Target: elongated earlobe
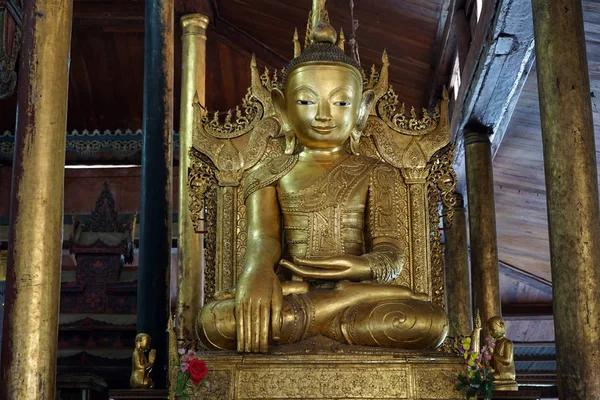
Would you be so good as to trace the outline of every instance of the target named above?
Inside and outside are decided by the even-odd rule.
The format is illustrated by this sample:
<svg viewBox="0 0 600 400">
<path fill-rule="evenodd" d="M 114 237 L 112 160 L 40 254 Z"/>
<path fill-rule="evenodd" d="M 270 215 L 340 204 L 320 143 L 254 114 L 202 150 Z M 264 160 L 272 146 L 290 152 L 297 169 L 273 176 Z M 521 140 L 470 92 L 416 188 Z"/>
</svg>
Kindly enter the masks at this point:
<svg viewBox="0 0 600 400">
<path fill-rule="evenodd" d="M 374 99 L 374 90 L 368 90 L 363 93 L 359 114 L 356 124 L 352 131 L 350 135 L 350 149 L 353 154 L 359 154 L 359 144 L 362 133 L 366 125 Z"/>
<path fill-rule="evenodd" d="M 285 110 L 285 96 L 283 92 L 278 88 L 274 88 L 271 92 L 271 96 L 274 107 L 283 132 L 285 136 L 286 145 L 285 150 L 285 154 L 293 154 L 296 146 L 296 139 L 295 134 L 287 118 Z"/>
</svg>

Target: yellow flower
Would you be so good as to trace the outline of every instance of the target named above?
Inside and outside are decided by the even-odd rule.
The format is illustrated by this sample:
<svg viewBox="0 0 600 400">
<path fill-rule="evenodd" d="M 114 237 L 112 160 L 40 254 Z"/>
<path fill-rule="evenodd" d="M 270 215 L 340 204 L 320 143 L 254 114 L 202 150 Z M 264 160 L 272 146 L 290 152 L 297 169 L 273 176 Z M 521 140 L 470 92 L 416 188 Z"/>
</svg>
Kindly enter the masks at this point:
<svg viewBox="0 0 600 400">
<path fill-rule="evenodd" d="M 462 340 L 462 345 L 464 350 L 467 351 L 470 349 L 471 345 L 471 338 L 469 337 L 467 337 Z"/>
</svg>

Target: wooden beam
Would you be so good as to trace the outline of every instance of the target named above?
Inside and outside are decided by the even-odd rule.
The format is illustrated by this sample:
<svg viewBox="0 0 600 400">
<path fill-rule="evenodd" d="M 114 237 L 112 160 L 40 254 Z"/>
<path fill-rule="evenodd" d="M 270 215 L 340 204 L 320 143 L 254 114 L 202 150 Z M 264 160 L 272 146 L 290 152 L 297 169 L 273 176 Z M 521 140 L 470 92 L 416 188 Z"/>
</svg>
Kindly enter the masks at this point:
<svg viewBox="0 0 600 400">
<path fill-rule="evenodd" d="M 458 175 L 458 190 L 463 193 L 466 187 L 464 176 L 464 158 L 462 129 L 470 120 L 491 128 L 492 155 L 496 153 L 504 134 L 534 60 L 531 0 L 491 0 L 483 3 L 483 7 L 467 58 L 466 62 L 461 71 L 461 84 L 453 111 L 451 127 L 451 134 L 456 145 L 455 168 Z"/>
<path fill-rule="evenodd" d="M 537 276 L 519 268 L 500 260 L 499 263 L 499 269 L 501 273 L 512 278 L 525 283 L 529 286 L 541 291 L 542 292 L 547 294 L 552 295 L 552 282 L 545 279 Z"/>
<path fill-rule="evenodd" d="M 73 23 L 79 26 L 87 24 L 92 24 L 105 25 L 117 23 L 124 24 L 132 22 L 141 21 L 143 26 L 144 16 L 144 2 L 137 2 L 115 3 L 100 1 L 75 1 L 73 5 Z"/>
<path fill-rule="evenodd" d="M 195 13 L 199 13 L 209 17 L 209 20 L 212 21 L 214 17 L 213 16 L 212 8 L 209 0 L 174 0 L 175 13 L 176 17 L 184 14 Z"/>
<path fill-rule="evenodd" d="M 555 347 L 555 342 L 545 342 L 533 341 L 531 342 L 513 342 L 513 346 L 516 347 Z"/>
<path fill-rule="evenodd" d="M 502 315 L 504 319 L 509 320 L 549 320 L 553 319 L 553 310 L 552 303 L 514 303 L 510 304 L 502 304 Z"/>
<path fill-rule="evenodd" d="M 522 355 L 524 356 L 515 355 L 514 358 L 516 362 L 549 362 L 556 361 L 556 356 L 554 355 Z"/>
<path fill-rule="evenodd" d="M 457 0 L 444 0 L 442 8 L 442 13 L 439 24 L 436 40 L 436 47 L 430 65 L 435 65 L 435 67 L 430 70 L 430 74 L 427 92 L 428 96 L 427 103 L 430 108 L 439 96 L 440 87 L 438 87 L 439 75 L 443 68 L 448 53 L 448 49 L 450 34 L 452 30 L 453 22 L 456 9 Z"/>
</svg>

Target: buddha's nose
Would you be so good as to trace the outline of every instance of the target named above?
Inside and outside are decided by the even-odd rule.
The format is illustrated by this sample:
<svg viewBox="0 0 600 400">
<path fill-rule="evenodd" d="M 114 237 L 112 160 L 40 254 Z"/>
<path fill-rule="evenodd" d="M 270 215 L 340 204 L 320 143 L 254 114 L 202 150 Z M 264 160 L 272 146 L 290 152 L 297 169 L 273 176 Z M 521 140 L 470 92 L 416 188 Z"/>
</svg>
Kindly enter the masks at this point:
<svg viewBox="0 0 600 400">
<path fill-rule="evenodd" d="M 330 109 L 328 102 L 320 102 L 318 108 L 317 113 L 315 117 L 315 121 L 320 122 L 328 122 L 332 120 Z"/>
</svg>

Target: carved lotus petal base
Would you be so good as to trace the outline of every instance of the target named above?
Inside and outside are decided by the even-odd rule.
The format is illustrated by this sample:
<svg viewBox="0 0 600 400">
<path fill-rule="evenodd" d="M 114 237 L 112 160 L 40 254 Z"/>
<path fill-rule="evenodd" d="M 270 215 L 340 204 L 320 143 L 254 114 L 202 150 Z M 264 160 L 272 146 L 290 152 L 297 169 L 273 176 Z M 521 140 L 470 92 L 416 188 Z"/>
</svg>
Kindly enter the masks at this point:
<svg viewBox="0 0 600 400">
<path fill-rule="evenodd" d="M 465 362 L 459 357 L 437 352 L 425 353 L 387 351 L 380 349 L 367 350 L 363 347 L 351 353 L 323 354 L 293 354 L 239 355 L 235 353 L 207 352 L 201 357 L 207 362 L 210 371 L 207 380 L 207 387 L 199 387 L 190 392 L 190 399 L 204 400 L 273 399 L 367 399 L 371 400 L 386 399 L 441 399 L 448 400 L 465 398 L 462 393 L 456 392 L 445 373 L 454 368 L 462 368 Z"/>
</svg>

